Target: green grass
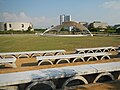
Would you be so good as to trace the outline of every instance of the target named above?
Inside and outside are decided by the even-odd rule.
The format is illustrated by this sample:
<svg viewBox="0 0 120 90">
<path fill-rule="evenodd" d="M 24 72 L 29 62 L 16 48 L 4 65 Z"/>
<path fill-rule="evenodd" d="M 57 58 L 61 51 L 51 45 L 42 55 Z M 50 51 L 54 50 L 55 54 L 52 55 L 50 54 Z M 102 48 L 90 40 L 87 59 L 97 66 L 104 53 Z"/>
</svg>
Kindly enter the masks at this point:
<svg viewBox="0 0 120 90">
<path fill-rule="evenodd" d="M 41 50 L 51 50 L 60 49 L 64 49 L 68 51 L 72 51 L 76 49 L 74 48 L 81 48 L 94 47 L 111 46 L 116 46 L 120 45 L 120 37 L 100 37 L 96 36 L 92 37 L 51 37 L 43 36 L 27 35 L 10 35 L 12 36 L 8 35 L 10 36 L 0 36 L 0 52 L 7 52 L 20 51 L 24 51 Z"/>
</svg>

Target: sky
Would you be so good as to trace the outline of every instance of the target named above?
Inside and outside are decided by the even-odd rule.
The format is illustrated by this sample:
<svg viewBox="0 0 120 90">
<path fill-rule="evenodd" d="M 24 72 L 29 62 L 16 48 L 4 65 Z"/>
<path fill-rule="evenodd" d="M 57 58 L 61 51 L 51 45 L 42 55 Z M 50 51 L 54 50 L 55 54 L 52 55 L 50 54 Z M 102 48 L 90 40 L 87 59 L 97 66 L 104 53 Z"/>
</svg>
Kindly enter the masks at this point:
<svg viewBox="0 0 120 90">
<path fill-rule="evenodd" d="M 59 25 L 60 21 L 60 15 L 64 14 L 67 15 L 71 15 L 72 19 L 72 21 L 81 22 L 88 22 L 90 23 L 94 21 L 98 21 L 107 22 L 109 25 L 120 24 L 120 0 L 0 0 L 0 22 L 8 22 L 6 21 L 13 22 L 31 22 L 34 26 L 36 28 L 50 27 L 52 25 Z"/>
</svg>

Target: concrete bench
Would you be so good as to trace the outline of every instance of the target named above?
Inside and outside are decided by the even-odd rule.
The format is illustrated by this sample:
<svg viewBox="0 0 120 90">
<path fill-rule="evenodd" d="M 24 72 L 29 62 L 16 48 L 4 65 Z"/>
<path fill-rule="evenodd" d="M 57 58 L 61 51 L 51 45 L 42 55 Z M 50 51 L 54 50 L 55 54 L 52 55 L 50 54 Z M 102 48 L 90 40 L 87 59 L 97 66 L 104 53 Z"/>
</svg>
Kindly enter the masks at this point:
<svg viewBox="0 0 120 90">
<path fill-rule="evenodd" d="M 14 57 L 18 58 L 23 57 L 29 57 L 40 56 L 51 55 L 64 54 L 65 54 L 66 51 L 64 50 L 49 50 L 45 51 L 34 51 L 20 52 L 12 52 L 0 53 L 0 56 L 1 58 L 14 56 Z"/>
<path fill-rule="evenodd" d="M 15 63 L 16 59 L 17 58 L 12 57 L 14 58 L 3 58 L 1 59 L 0 57 L 0 65 L 4 65 L 7 64 L 13 67 L 14 68 L 16 68 L 17 67 Z"/>
<path fill-rule="evenodd" d="M 31 90 L 31 88 L 37 84 L 41 83 L 45 83 L 54 88 L 53 82 L 52 84 L 51 81 L 56 79 L 63 78 L 69 78 L 65 81 L 64 79 L 64 82 L 63 87 L 66 86 L 67 83 L 73 80 L 81 80 L 85 82 L 85 84 L 88 84 L 88 81 L 91 80 L 86 78 L 88 77 L 83 77 L 81 76 L 84 75 L 82 76 L 86 75 L 90 76 L 88 78 L 90 78 L 91 73 L 92 74 L 91 78 L 93 78 L 95 82 L 101 77 L 106 75 L 112 78 L 113 81 L 115 76 L 117 78 L 118 77 L 117 74 L 114 74 L 112 76 L 112 73 L 111 74 L 108 72 L 114 72 L 119 71 L 120 71 L 120 62 L 111 62 L 107 63 L 91 64 L 83 65 L 71 66 L 55 68 L 44 69 L 38 70 L 26 71 L 22 72 L 8 73 L 4 74 L 0 74 L 0 86 L 4 86 L 13 85 L 11 86 L 16 85 L 18 85 L 28 83 L 26 84 L 30 83 L 30 84 L 25 90 Z M 94 77 L 93 76 L 93 74 L 98 75 Z M 55 89 L 54 89 L 52 90 L 57 90 Z M 31 83 L 29 82 L 33 82 Z M 63 88 L 62 90 L 64 90 Z M 120 73 L 119 74 L 120 76 Z M 48 82 L 49 81 L 51 82 Z M 113 76 L 114 75 L 114 77 Z"/>
<path fill-rule="evenodd" d="M 109 46 L 111 47 L 102 47 L 90 48 L 84 48 L 76 49 L 76 53 L 90 53 L 93 52 L 91 53 L 102 52 L 106 52 L 107 51 L 108 52 L 113 50 L 116 51 L 117 47 Z"/>
<path fill-rule="evenodd" d="M 102 52 L 98 53 L 92 53 L 78 54 L 71 54 L 63 55 L 49 56 L 42 56 L 36 57 L 37 62 L 38 60 L 38 65 L 40 65 L 44 62 L 49 62 L 52 66 L 54 64 L 58 64 L 64 61 L 65 62 L 70 63 L 75 62 L 79 59 L 83 61 L 83 62 L 88 61 L 91 59 L 95 58 L 97 60 L 101 59 L 99 60 L 101 60 L 106 57 L 109 59 L 110 59 L 110 56 L 108 56 L 112 54 L 110 53 L 104 52 L 100 53 Z M 87 60 L 84 59 L 87 58 Z"/>
</svg>

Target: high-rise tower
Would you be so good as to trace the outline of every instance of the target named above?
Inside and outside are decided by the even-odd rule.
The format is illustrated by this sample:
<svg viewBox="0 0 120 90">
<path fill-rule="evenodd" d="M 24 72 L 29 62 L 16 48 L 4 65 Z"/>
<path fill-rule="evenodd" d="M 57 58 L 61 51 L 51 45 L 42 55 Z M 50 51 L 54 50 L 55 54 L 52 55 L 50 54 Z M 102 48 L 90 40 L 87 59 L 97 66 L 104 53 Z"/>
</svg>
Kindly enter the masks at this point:
<svg viewBox="0 0 120 90">
<path fill-rule="evenodd" d="M 65 20 L 65 15 L 60 15 L 60 26 Z"/>
<path fill-rule="evenodd" d="M 60 26 L 63 22 L 67 22 L 71 21 L 71 16 L 69 15 L 60 15 Z M 69 29 L 67 30 L 71 31 L 72 27 L 65 27 L 65 29 Z"/>
<path fill-rule="evenodd" d="M 69 15 L 65 16 L 67 15 L 60 15 L 60 26 L 63 22 L 67 22 L 71 21 L 71 16 Z"/>
</svg>

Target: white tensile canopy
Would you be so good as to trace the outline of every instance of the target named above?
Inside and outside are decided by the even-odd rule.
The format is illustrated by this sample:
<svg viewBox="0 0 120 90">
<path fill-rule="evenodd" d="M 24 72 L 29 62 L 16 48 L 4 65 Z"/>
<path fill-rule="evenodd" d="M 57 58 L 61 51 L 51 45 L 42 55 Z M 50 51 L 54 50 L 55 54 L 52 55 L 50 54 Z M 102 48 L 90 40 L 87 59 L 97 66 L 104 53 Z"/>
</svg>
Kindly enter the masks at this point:
<svg viewBox="0 0 120 90">
<path fill-rule="evenodd" d="M 43 32 L 43 34 L 41 35 L 43 35 L 48 32 L 51 31 L 55 31 L 59 32 L 62 28 L 66 27 L 70 27 L 71 26 L 75 27 L 81 31 L 83 31 L 84 33 L 84 31 L 89 33 L 91 37 L 92 36 L 93 36 L 91 33 L 86 27 L 79 23 L 77 23 L 73 21 L 68 21 L 70 22 L 63 22 L 62 25 L 58 25 L 54 27 L 52 27 Z"/>
</svg>

